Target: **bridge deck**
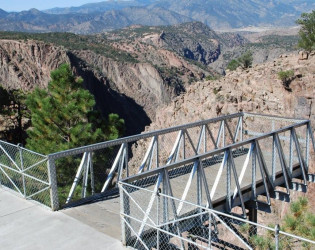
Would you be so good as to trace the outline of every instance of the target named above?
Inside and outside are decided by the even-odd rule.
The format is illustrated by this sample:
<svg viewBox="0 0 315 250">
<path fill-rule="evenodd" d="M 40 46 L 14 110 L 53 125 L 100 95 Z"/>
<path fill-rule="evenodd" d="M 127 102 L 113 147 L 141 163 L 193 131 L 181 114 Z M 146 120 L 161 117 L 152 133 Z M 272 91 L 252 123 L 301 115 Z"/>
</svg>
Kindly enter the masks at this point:
<svg viewBox="0 0 315 250">
<path fill-rule="evenodd" d="M 104 200 L 100 200 L 81 206 L 64 209 L 62 212 L 94 228 L 99 231 L 117 239 L 121 239 L 120 232 L 121 232 L 120 217 L 120 199 L 117 195 L 111 198 L 104 198 Z M 182 194 L 190 174 L 190 170 L 185 173 L 175 177 L 170 180 L 174 197 L 179 198 Z M 214 207 L 219 206 L 220 203 L 225 200 L 226 194 L 226 181 L 222 177 L 218 186 L 213 198 Z M 204 168 L 208 183 L 211 183 L 209 187 L 210 191 L 212 187 L 221 163 L 219 162 Z M 251 160 L 246 171 L 241 185 L 242 190 L 246 188 L 250 185 L 252 179 L 251 164 Z M 196 203 L 196 191 L 197 187 L 196 182 L 196 176 L 195 176 L 186 200 Z M 246 154 L 234 158 L 236 168 L 238 175 L 241 171 L 246 157 Z M 257 182 L 261 182 L 261 176 L 258 165 L 257 168 Z M 265 158 L 267 165 L 271 166 L 271 156 Z M 154 205 L 150 214 L 156 214 L 156 208 Z M 280 164 L 277 164 L 276 172 L 281 170 Z M 146 188 L 153 190 L 154 183 Z M 234 191 L 235 186 L 231 185 L 231 192 Z M 182 213 L 187 212 L 184 205 Z M 134 192 L 137 193 L 143 196 L 143 192 Z M 136 199 L 141 202 L 141 196 Z M 223 172 L 221 177 L 225 176 L 225 173 Z M 225 167 L 223 171 L 226 171 Z M 138 218 L 141 220 L 144 218 Z"/>
</svg>

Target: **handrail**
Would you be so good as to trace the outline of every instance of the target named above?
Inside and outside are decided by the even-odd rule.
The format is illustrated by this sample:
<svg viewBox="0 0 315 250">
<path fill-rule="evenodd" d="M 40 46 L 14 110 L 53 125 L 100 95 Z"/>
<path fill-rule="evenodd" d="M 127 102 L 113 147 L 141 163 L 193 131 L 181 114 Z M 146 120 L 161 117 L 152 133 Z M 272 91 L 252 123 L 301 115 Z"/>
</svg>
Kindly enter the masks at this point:
<svg viewBox="0 0 315 250">
<path fill-rule="evenodd" d="M 123 182 L 130 183 L 140 179 L 145 178 L 149 176 L 155 175 L 165 170 L 171 170 L 180 166 L 193 163 L 197 159 L 201 160 L 224 152 L 228 149 L 232 149 L 241 147 L 252 142 L 261 140 L 276 134 L 291 130 L 292 128 L 296 128 L 300 127 L 309 123 L 309 120 L 304 120 L 301 122 L 296 124 L 290 125 L 285 127 L 269 133 L 265 133 L 259 136 L 254 137 L 243 141 L 228 145 L 224 147 L 210 151 L 206 153 L 200 154 L 168 165 L 162 166 L 156 169 L 149 170 L 143 173 L 138 174 L 125 178 L 121 180 Z"/>
</svg>

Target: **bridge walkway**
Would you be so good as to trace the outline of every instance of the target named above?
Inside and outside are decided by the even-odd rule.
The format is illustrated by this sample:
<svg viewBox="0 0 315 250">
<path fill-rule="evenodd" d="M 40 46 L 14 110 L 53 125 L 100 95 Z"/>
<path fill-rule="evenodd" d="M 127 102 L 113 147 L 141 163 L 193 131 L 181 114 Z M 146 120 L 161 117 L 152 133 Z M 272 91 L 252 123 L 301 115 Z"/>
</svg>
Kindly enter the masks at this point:
<svg viewBox="0 0 315 250">
<path fill-rule="evenodd" d="M 79 206 L 71 207 L 61 210 L 61 212 L 96 229 L 96 230 L 119 240 L 121 239 L 120 198 L 117 191 L 112 196 L 99 198 L 88 203 L 83 206 Z M 170 177 L 174 197 L 181 198 L 180 196 L 183 192 L 183 183 L 187 183 L 192 167 L 193 166 L 188 166 L 181 174 Z M 217 188 L 213 198 L 213 204 L 214 208 L 224 201 L 226 198 L 226 180 L 222 180 Z M 215 173 L 218 173 L 221 163 L 219 160 L 218 162 L 205 167 L 204 169 L 209 184 L 209 189 L 211 190 L 216 177 Z M 246 158 L 246 153 L 241 155 L 237 155 L 234 159 L 237 172 L 240 173 Z M 252 178 L 251 167 L 245 174 L 241 186 L 243 190 L 251 184 Z M 186 199 L 191 202 L 196 202 L 197 185 L 191 184 L 190 196 Z M 271 160 L 271 156 L 265 158 L 266 163 L 270 166 Z M 258 172 L 257 177 L 257 183 L 262 182 L 261 176 Z M 137 199 L 141 207 L 145 207 L 146 201 L 141 204 L 141 199 Z M 147 185 L 147 189 L 152 190 L 155 183 Z M 157 214 L 156 208 L 153 205 L 151 214 Z M 280 172 L 280 165 L 275 169 Z M 221 206 L 220 211 L 224 211 Z M 188 212 L 190 211 L 182 211 L 182 213 Z"/>
<path fill-rule="evenodd" d="M 81 250 L 91 249 L 95 250 L 102 249 L 125 249 L 119 240 L 104 234 L 60 211 L 52 213 L 50 210 L 38 203 L 31 201 L 22 199 L 6 189 L 0 188 L 0 248 L 13 250 L 16 249 L 31 250 L 35 249 L 39 250 L 72 249 Z"/>
</svg>

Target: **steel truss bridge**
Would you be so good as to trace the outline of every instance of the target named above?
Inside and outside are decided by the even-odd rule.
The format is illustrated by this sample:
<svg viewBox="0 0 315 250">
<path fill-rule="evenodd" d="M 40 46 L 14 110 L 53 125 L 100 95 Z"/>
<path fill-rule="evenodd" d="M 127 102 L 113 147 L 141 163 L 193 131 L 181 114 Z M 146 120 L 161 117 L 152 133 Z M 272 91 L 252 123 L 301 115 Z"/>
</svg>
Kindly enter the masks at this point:
<svg viewBox="0 0 315 250">
<path fill-rule="evenodd" d="M 257 210 L 270 211 L 274 199 L 289 202 L 291 190 L 307 192 L 308 183 L 315 181 L 314 174 L 309 172 L 311 150 L 315 152 L 315 141 L 309 120 L 296 119 L 247 113 L 238 113 L 207 120 L 82 147 L 52 154 L 45 156 L 5 142 L 0 141 L 0 185 L 17 191 L 23 197 L 37 201 L 56 210 L 115 194 L 120 191 L 120 208 L 122 241 L 126 245 L 141 249 L 190 248 L 255 248 L 252 237 L 268 231 L 272 232 L 276 246 L 285 242 L 290 242 L 289 237 L 299 240 L 300 244 L 313 244 L 314 242 L 281 232 L 278 228 L 270 228 L 257 224 Z M 247 233 L 241 233 L 248 223 Z"/>
</svg>

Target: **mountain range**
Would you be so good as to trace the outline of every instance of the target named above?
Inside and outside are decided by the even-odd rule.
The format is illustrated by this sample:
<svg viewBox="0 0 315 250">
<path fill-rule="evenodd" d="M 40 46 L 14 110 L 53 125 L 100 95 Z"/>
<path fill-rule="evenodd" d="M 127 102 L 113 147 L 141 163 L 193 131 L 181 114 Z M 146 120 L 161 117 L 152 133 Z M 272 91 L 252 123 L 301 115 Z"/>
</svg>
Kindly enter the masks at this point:
<svg viewBox="0 0 315 250">
<path fill-rule="evenodd" d="M 0 9 L 0 30 L 5 31 L 38 32 L 71 32 L 81 34 L 99 33 L 124 27 L 137 24 L 144 25 L 171 25 L 193 21 L 200 21 L 206 24 L 214 30 L 227 29 L 251 26 L 292 26 L 301 13 L 315 8 L 315 4 L 313 0 L 291 0 L 287 1 L 283 0 L 226 0 L 226 1 L 214 0 L 133 0 L 127 1 L 107 1 L 83 5 L 78 7 L 58 8 L 42 11 L 35 9 L 19 12 L 7 12 Z"/>
</svg>

